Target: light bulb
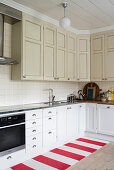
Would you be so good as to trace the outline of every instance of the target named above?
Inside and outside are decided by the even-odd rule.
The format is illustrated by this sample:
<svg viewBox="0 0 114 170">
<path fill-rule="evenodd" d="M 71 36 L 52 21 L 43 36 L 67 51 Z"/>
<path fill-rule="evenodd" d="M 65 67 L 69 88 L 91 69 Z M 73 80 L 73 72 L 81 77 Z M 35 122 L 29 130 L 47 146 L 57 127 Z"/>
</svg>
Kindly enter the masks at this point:
<svg viewBox="0 0 114 170">
<path fill-rule="evenodd" d="M 71 22 L 69 18 L 65 17 L 64 17 L 60 19 L 59 24 L 59 25 L 65 29 L 70 27 Z"/>
</svg>

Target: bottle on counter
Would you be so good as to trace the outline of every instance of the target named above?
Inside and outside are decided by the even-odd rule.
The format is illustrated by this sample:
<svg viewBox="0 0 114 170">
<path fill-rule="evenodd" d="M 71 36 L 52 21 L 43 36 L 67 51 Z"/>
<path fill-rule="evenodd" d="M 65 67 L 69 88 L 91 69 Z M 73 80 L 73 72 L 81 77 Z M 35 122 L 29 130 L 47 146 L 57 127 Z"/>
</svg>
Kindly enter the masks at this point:
<svg viewBox="0 0 114 170">
<path fill-rule="evenodd" d="M 112 101 L 112 92 L 113 91 L 109 90 L 107 91 L 106 92 L 107 100 L 110 101 Z"/>
<path fill-rule="evenodd" d="M 112 90 L 112 101 L 114 101 L 114 87 Z"/>
</svg>

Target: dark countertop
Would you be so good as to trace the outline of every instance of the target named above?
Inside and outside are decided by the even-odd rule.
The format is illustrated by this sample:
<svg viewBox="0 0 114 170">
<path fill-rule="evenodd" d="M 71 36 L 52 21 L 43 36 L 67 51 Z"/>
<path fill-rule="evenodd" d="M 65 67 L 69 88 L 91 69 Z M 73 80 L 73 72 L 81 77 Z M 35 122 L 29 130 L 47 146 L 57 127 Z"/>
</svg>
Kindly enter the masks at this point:
<svg viewBox="0 0 114 170">
<path fill-rule="evenodd" d="M 72 103 L 65 101 L 61 101 L 57 102 L 54 104 L 53 105 L 48 103 L 49 102 L 41 103 L 33 103 L 29 104 L 19 105 L 6 106 L 0 107 L 0 114 L 6 114 L 16 112 L 21 112 L 31 110 L 41 109 L 54 107 L 61 106 L 69 105 L 73 104 L 86 103 L 92 103 L 101 104 L 105 104 L 114 105 L 114 101 L 108 101 L 104 102 L 96 100 L 76 100 L 76 101 Z"/>
</svg>

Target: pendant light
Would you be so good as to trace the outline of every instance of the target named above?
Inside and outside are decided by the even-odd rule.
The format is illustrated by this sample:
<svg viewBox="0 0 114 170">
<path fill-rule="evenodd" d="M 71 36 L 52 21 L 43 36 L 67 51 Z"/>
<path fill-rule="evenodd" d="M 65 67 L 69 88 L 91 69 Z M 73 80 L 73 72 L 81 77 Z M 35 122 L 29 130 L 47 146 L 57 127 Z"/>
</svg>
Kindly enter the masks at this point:
<svg viewBox="0 0 114 170">
<path fill-rule="evenodd" d="M 67 1 L 66 3 L 65 1 L 62 5 L 64 9 L 64 17 L 60 19 L 59 24 L 59 25 L 65 29 L 69 28 L 71 23 L 70 19 L 66 17 L 65 12 L 65 10 L 68 5 Z"/>
</svg>

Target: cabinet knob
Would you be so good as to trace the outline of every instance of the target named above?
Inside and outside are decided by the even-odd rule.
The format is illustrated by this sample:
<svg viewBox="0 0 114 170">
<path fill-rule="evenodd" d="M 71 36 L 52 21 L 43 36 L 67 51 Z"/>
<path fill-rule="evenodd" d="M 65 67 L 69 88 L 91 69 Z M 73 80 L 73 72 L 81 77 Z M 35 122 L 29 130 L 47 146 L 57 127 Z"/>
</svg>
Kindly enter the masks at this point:
<svg viewBox="0 0 114 170">
<path fill-rule="evenodd" d="M 9 156 L 8 155 L 7 159 L 11 159 L 13 157 Z"/>
<path fill-rule="evenodd" d="M 36 137 L 35 137 L 31 140 L 36 140 Z"/>
<path fill-rule="evenodd" d="M 37 115 L 35 114 L 32 115 L 33 117 Z"/>
<path fill-rule="evenodd" d="M 104 79 L 107 80 L 107 78 Z"/>
<path fill-rule="evenodd" d="M 52 132 L 48 132 L 48 134 L 52 134 Z"/>
<path fill-rule="evenodd" d="M 82 107 L 80 104 L 80 109 Z"/>
<path fill-rule="evenodd" d="M 23 78 L 26 78 L 25 74 L 24 76 L 23 74 Z"/>
<path fill-rule="evenodd" d="M 67 79 L 70 80 L 70 78 Z"/>
<path fill-rule="evenodd" d="M 78 77 L 77 80 L 80 80 Z"/>
<path fill-rule="evenodd" d="M 53 78 L 56 80 L 56 77 Z"/>
<path fill-rule="evenodd" d="M 107 108 L 108 109 L 110 109 L 109 105 Z"/>
<path fill-rule="evenodd" d="M 102 80 L 105 80 L 103 77 Z"/>
<path fill-rule="evenodd" d="M 32 122 L 32 124 L 36 124 L 36 122 Z"/>
<path fill-rule="evenodd" d="M 71 107 L 67 107 L 67 110 L 72 109 Z"/>
<path fill-rule="evenodd" d="M 37 147 L 35 146 L 37 145 L 33 145 L 33 148 Z"/>
<path fill-rule="evenodd" d="M 49 112 L 49 114 L 53 112 L 49 111 L 48 114 Z"/>
<path fill-rule="evenodd" d="M 51 120 L 53 118 L 48 118 L 48 120 Z"/>
<path fill-rule="evenodd" d="M 35 128 L 32 132 L 36 132 Z"/>
</svg>

